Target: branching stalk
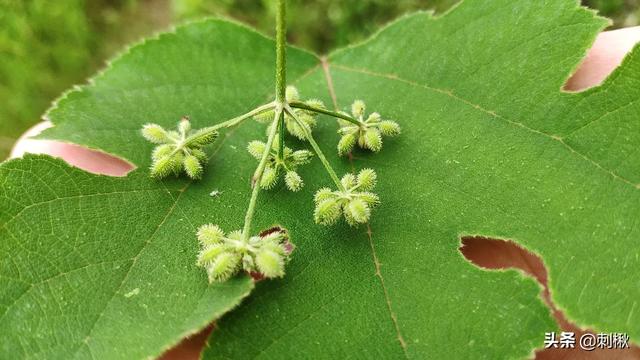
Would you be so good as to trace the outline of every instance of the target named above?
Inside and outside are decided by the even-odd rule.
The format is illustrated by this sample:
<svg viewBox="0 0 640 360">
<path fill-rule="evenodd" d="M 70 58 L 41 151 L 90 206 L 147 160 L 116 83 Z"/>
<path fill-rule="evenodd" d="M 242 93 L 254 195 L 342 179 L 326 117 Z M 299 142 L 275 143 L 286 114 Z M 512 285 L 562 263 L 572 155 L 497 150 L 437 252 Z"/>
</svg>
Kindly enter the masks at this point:
<svg viewBox="0 0 640 360">
<path fill-rule="evenodd" d="M 283 113 L 283 109 L 278 106 L 276 110 L 274 119 L 270 131 L 267 142 L 266 147 L 258 166 L 252 178 L 251 182 L 253 187 L 249 205 L 245 218 L 243 230 L 243 240 L 248 241 L 250 234 L 252 221 L 255 211 L 258 195 L 261 189 L 260 182 L 262 178 L 269 154 L 276 136 L 279 126 L 279 120 Z"/>
<path fill-rule="evenodd" d="M 312 135 L 311 129 L 295 115 L 293 110 L 288 106 L 284 108 L 288 115 L 292 117 L 300 127 L 304 130 L 306 139 L 308 140 L 312 147 L 328 173 L 336 185 L 340 190 L 345 191 L 345 190 L 338 176 L 331 166 L 329 162 L 322 151 L 319 146 L 314 139 Z"/>
<path fill-rule="evenodd" d="M 362 125 L 358 120 L 346 114 L 329 110 L 327 109 L 319 108 L 311 106 L 303 102 L 297 101 L 288 103 L 291 107 L 310 111 L 327 115 L 345 120 L 350 122 L 356 125 Z"/>
</svg>

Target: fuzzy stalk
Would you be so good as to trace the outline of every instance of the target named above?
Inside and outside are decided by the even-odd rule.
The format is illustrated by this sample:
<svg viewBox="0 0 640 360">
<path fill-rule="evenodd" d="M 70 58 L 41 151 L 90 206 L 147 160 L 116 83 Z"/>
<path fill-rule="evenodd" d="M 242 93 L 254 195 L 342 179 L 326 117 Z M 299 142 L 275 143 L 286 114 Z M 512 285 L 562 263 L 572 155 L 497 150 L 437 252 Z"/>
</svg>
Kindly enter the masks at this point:
<svg viewBox="0 0 640 360">
<path fill-rule="evenodd" d="M 265 149 L 258 166 L 252 178 L 252 192 L 248 208 L 245 216 L 245 220 L 243 230 L 243 240 L 248 241 L 251 230 L 251 224 L 255 212 L 258 196 L 261 189 L 260 184 L 270 151 L 268 150 L 272 148 L 279 126 L 279 120 L 282 115 L 283 111 L 279 106 L 276 110 L 275 116 L 269 133 Z"/>
<path fill-rule="evenodd" d="M 331 178 L 339 189 L 342 191 L 346 191 L 340 180 L 338 176 L 331 166 L 329 162 L 320 148 L 313 137 L 310 129 L 307 124 L 298 119 L 289 106 L 285 110 L 296 122 L 300 127 L 304 129 L 305 135 L 310 144 Z"/>
</svg>

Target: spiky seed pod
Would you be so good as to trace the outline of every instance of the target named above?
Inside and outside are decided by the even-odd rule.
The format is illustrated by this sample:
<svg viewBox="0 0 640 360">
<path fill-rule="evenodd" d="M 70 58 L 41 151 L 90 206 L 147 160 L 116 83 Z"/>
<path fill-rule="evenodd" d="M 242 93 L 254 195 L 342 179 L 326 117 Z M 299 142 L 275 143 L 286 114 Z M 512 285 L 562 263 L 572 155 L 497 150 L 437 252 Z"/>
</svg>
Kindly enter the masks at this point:
<svg viewBox="0 0 640 360">
<path fill-rule="evenodd" d="M 374 193 L 364 191 L 366 192 L 363 192 L 359 193 L 359 197 L 369 205 L 369 207 L 374 207 L 379 205 L 380 204 L 380 200 L 378 195 Z"/>
<path fill-rule="evenodd" d="M 267 164 L 264 170 L 260 184 L 261 188 L 266 189 L 272 189 L 278 182 L 280 177 L 284 176 L 284 182 L 287 188 L 292 191 L 298 191 L 303 187 L 304 183 L 302 179 L 296 170 L 300 166 L 309 163 L 314 153 L 307 150 L 299 150 L 295 151 L 285 146 L 281 155 L 279 152 L 279 139 L 275 140 L 272 148 L 267 155 Z M 266 146 L 263 142 L 257 141 L 251 141 L 247 147 L 248 152 L 254 157 L 260 161 L 263 156 L 265 151 L 267 151 Z"/>
<path fill-rule="evenodd" d="M 151 142 L 155 144 L 165 144 L 170 142 L 171 140 L 166 130 L 159 125 L 150 123 L 144 125 L 141 131 L 144 138 Z"/>
<path fill-rule="evenodd" d="M 385 120 L 380 122 L 379 128 L 382 134 L 382 135 L 389 136 L 396 136 L 401 134 L 401 130 L 399 125 L 394 121 L 389 120 Z"/>
<path fill-rule="evenodd" d="M 192 134 L 186 139 L 185 144 L 188 146 L 196 147 L 197 148 L 205 146 L 214 142 L 218 138 L 219 134 L 213 127 L 207 127 L 209 128 L 204 128 L 196 131 Z"/>
<path fill-rule="evenodd" d="M 209 281 L 212 282 L 223 282 L 227 280 L 236 273 L 239 266 L 241 258 L 238 255 L 231 252 L 224 252 L 217 256 L 215 260 L 209 264 L 206 268 L 208 273 Z"/>
<path fill-rule="evenodd" d="M 242 269 L 248 272 L 260 272 L 266 278 L 280 277 L 284 275 L 284 267 L 289 258 L 293 246 L 289 241 L 286 231 L 278 228 L 263 235 L 254 236 L 247 239 L 240 231 L 234 231 L 225 236 L 223 231 L 216 225 L 207 224 L 200 227 L 197 234 L 201 245 L 201 249 L 196 262 L 197 266 L 202 267 L 207 271 L 209 282 L 220 282 L 225 281 Z"/>
<path fill-rule="evenodd" d="M 262 188 L 266 190 L 273 188 L 276 184 L 278 179 L 277 176 L 277 171 L 273 168 L 269 166 L 268 166 L 264 168 L 264 169 L 260 183 L 261 188 Z"/>
<path fill-rule="evenodd" d="M 316 223 L 323 225 L 330 225 L 335 224 L 342 214 L 342 210 L 340 204 L 337 200 L 332 198 L 328 198 L 319 202 L 316 206 L 314 212 L 314 219 Z"/>
<path fill-rule="evenodd" d="M 348 133 L 341 137 L 337 147 L 339 156 L 343 156 L 348 153 L 351 152 L 356 142 L 356 135 L 353 133 Z"/>
<path fill-rule="evenodd" d="M 275 252 L 269 250 L 263 249 L 257 253 L 255 259 L 255 263 L 257 268 L 265 277 L 270 278 L 280 277 L 284 276 L 284 261 L 283 257 Z"/>
<path fill-rule="evenodd" d="M 172 152 L 176 149 L 175 145 L 171 144 L 165 144 L 155 147 L 152 153 L 152 158 L 154 161 L 164 157 L 166 157 L 170 156 Z"/>
<path fill-rule="evenodd" d="M 347 174 L 346 174 L 341 178 L 341 182 L 343 186 L 347 189 L 350 189 L 356 186 L 356 176 L 350 173 Z"/>
<path fill-rule="evenodd" d="M 359 198 L 354 199 L 350 200 L 345 208 L 345 213 L 348 213 L 351 218 L 357 223 L 365 223 L 369 221 L 370 215 L 370 210 L 366 202 Z"/>
<path fill-rule="evenodd" d="M 296 101 L 300 99 L 300 96 L 298 91 L 296 87 L 292 86 L 287 86 L 286 88 L 285 97 L 288 102 Z"/>
<path fill-rule="evenodd" d="M 218 225 L 208 224 L 200 226 L 197 232 L 197 237 L 202 245 L 210 245 L 217 244 L 221 243 L 225 235 L 222 229 Z"/>
<path fill-rule="evenodd" d="M 304 185 L 302 178 L 301 178 L 297 172 L 293 171 L 288 171 L 285 176 L 285 183 L 288 189 L 294 192 L 301 190 Z"/>
<path fill-rule="evenodd" d="M 163 178 L 168 176 L 171 174 L 175 173 L 176 169 L 176 163 L 171 156 L 165 156 L 157 159 L 153 161 L 150 169 L 151 171 L 151 176 L 155 178 Z"/>
<path fill-rule="evenodd" d="M 204 163 L 206 163 L 208 159 L 208 157 L 205 152 L 199 149 L 194 149 L 191 149 L 191 154 L 197 158 L 199 162 Z"/>
<path fill-rule="evenodd" d="M 192 155 L 188 155 L 184 157 L 183 164 L 185 171 L 190 178 L 195 179 L 200 179 L 202 175 L 203 169 L 199 159 Z"/>
<path fill-rule="evenodd" d="M 159 145 L 152 151 L 152 164 L 150 170 L 151 176 L 157 178 L 163 178 L 173 174 L 178 175 L 184 171 L 191 179 L 198 179 L 202 176 L 204 164 L 208 161 L 206 153 L 201 149 L 205 146 L 215 141 L 219 133 L 212 127 L 202 129 L 193 131 L 188 117 L 184 117 L 178 124 L 178 131 L 168 131 L 156 124 L 147 124 L 143 126 L 141 132 L 144 137 L 151 142 Z"/>
<path fill-rule="evenodd" d="M 346 174 L 342 177 L 341 182 L 342 188 L 336 191 L 327 188 L 323 188 L 317 191 L 314 197 L 314 201 L 316 206 L 314 212 L 314 219 L 318 224 L 327 225 L 333 225 L 342 215 L 350 226 L 354 226 L 368 222 L 370 218 L 372 208 L 380 204 L 379 196 L 369 191 L 375 187 L 377 180 L 377 176 L 372 169 L 364 169 L 359 172 L 357 177 L 353 174 Z"/>
<path fill-rule="evenodd" d="M 259 161 L 261 159 L 266 147 L 265 143 L 260 141 L 254 140 L 249 143 L 247 147 L 247 151 L 255 158 Z"/>
<path fill-rule="evenodd" d="M 313 152 L 306 150 L 297 150 L 292 153 L 291 156 L 296 165 L 303 165 L 308 164 L 311 160 L 313 156 Z"/>
<path fill-rule="evenodd" d="M 374 152 L 379 152 L 382 147 L 382 138 L 379 130 L 375 128 L 370 128 L 365 131 L 363 138 L 364 145 L 363 147 L 368 149 Z"/>
<path fill-rule="evenodd" d="M 381 116 L 378 112 L 371 113 L 364 121 L 366 109 L 365 103 L 360 100 L 356 100 L 352 105 L 352 116 L 356 123 L 344 120 L 339 120 L 340 128 L 337 132 L 342 136 L 337 146 L 339 155 L 342 156 L 351 152 L 356 142 L 360 148 L 371 150 L 374 152 L 379 152 L 383 145 L 382 136 L 395 136 L 401 133 L 400 127 L 395 121 L 387 120 L 382 120 Z"/>
<path fill-rule="evenodd" d="M 220 244 L 216 244 L 212 245 L 206 245 L 198 255 L 196 265 L 201 267 L 206 266 L 212 263 L 216 260 L 218 256 L 226 251 L 224 245 Z"/>
<path fill-rule="evenodd" d="M 368 191 L 372 190 L 375 186 L 377 181 L 377 175 L 373 169 L 368 168 L 362 170 L 358 173 L 357 180 L 358 191 Z"/>
<path fill-rule="evenodd" d="M 314 198 L 314 202 L 318 203 L 324 200 L 331 198 L 333 195 L 333 193 L 331 189 L 325 187 L 320 189 L 315 193 Z"/>
</svg>

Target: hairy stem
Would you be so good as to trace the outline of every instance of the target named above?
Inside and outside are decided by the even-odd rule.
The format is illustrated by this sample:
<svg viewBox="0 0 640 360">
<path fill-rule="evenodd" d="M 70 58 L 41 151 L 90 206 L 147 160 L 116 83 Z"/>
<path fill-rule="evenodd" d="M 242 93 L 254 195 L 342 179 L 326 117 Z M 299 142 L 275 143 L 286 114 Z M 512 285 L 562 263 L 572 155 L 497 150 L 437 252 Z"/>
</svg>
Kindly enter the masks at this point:
<svg viewBox="0 0 640 360">
<path fill-rule="evenodd" d="M 273 145 L 279 125 L 279 120 L 283 113 L 282 107 L 277 106 L 274 119 L 272 123 L 265 149 L 258 166 L 252 178 L 252 192 L 248 209 L 246 213 L 243 231 L 243 240 L 248 241 L 251 230 L 251 224 L 255 211 L 258 195 L 261 189 L 260 184 L 270 151 Z"/>
<path fill-rule="evenodd" d="M 318 157 L 328 173 L 338 188 L 342 191 L 346 191 L 339 179 L 338 176 L 329 163 L 319 146 L 313 138 L 311 130 L 307 124 L 298 119 L 290 107 L 286 106 L 285 110 L 296 122 L 300 127 L 304 130 L 306 139 L 308 140 L 315 152 Z"/>
<path fill-rule="evenodd" d="M 331 116 L 337 118 L 343 119 L 352 123 L 356 125 L 361 125 L 361 123 L 356 119 L 352 117 L 342 113 L 333 111 L 326 109 L 314 107 L 307 104 L 303 102 L 296 101 L 288 103 L 292 108 L 297 108 L 306 110 Z"/>
<path fill-rule="evenodd" d="M 276 20 L 276 102 L 283 104 L 286 102 L 286 0 L 278 0 Z"/>
</svg>

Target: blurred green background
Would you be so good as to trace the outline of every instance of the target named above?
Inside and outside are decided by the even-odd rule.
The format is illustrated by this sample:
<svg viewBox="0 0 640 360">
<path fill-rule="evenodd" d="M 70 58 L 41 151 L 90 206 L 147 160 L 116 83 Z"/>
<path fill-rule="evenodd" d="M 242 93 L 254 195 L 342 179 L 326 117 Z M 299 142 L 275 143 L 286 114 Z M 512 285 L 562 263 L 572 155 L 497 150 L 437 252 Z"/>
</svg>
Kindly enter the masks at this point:
<svg viewBox="0 0 640 360">
<path fill-rule="evenodd" d="M 273 32 L 275 12 L 274 0 L 0 0 L 0 160 L 7 156 L 16 138 L 29 127 L 38 121 L 54 99 L 74 84 L 82 83 L 97 70 L 104 66 L 105 60 L 114 55 L 126 44 L 184 21 L 210 15 L 231 17 L 249 24 L 268 34 Z M 383 24 L 404 13 L 419 9 L 431 9 L 440 14 L 459 0 L 289 0 L 289 40 L 299 46 L 321 53 L 363 39 Z M 585 5 L 599 10 L 601 14 L 614 20 L 613 28 L 638 25 L 640 15 L 640 0 L 582 0 Z"/>
</svg>

